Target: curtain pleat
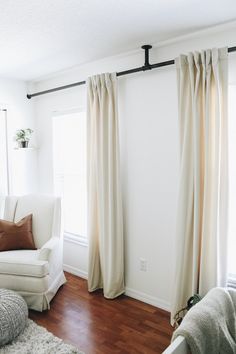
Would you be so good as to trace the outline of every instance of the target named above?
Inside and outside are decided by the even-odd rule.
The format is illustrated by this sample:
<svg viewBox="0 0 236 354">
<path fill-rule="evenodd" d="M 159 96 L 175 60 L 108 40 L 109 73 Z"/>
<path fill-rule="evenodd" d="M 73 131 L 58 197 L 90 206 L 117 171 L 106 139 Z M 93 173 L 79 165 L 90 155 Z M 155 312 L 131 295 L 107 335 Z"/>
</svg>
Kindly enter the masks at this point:
<svg viewBox="0 0 236 354">
<path fill-rule="evenodd" d="M 88 141 L 88 225 L 89 251 L 88 288 L 90 292 L 100 288 L 103 288 L 105 298 L 115 298 L 124 292 L 124 261 L 123 228 L 121 190 L 119 159 L 118 114 L 117 116 L 117 83 L 116 74 L 108 74 L 95 75 L 87 80 L 87 115 L 88 123 L 87 127 Z"/>
<path fill-rule="evenodd" d="M 222 48 L 182 55 L 176 60 L 178 91 L 180 140 L 180 175 L 178 209 L 177 215 L 176 272 L 171 315 L 173 324 L 173 316 L 177 311 L 186 306 L 187 299 L 195 293 L 206 294 L 213 286 L 226 286 L 227 268 L 227 217 L 228 195 L 228 164 L 227 115 L 228 59 L 227 48 Z"/>
</svg>

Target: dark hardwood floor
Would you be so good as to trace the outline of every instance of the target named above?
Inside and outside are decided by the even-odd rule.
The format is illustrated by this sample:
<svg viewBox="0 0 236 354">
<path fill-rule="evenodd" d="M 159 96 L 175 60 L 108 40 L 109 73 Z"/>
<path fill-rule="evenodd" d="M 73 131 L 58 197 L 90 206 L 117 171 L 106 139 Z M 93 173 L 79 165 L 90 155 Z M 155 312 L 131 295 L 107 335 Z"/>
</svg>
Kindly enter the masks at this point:
<svg viewBox="0 0 236 354">
<path fill-rule="evenodd" d="M 30 318 L 50 331 L 55 335 L 76 346 L 87 354 L 111 354 L 115 353 L 126 354 L 156 354 L 160 353 L 169 345 L 172 332 L 172 328 L 169 323 L 169 313 L 123 295 L 117 299 L 113 300 L 108 300 L 104 299 L 100 291 L 90 294 L 88 293 L 86 280 L 80 278 L 70 274 L 66 273 L 68 282 L 61 288 L 51 303 L 51 310 L 42 312 L 30 311 Z"/>
</svg>

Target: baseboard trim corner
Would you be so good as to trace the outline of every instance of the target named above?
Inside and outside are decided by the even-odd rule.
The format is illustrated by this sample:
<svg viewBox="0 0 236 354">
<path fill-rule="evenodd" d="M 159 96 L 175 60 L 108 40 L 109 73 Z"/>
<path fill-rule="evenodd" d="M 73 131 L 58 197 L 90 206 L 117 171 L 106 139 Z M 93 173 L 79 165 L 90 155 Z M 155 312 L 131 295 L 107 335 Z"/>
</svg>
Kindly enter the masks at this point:
<svg viewBox="0 0 236 354">
<path fill-rule="evenodd" d="M 79 269 L 75 267 L 65 264 L 63 264 L 63 267 L 64 271 L 65 271 L 72 274 L 80 277 L 87 280 L 88 276 L 87 272 Z"/>
</svg>

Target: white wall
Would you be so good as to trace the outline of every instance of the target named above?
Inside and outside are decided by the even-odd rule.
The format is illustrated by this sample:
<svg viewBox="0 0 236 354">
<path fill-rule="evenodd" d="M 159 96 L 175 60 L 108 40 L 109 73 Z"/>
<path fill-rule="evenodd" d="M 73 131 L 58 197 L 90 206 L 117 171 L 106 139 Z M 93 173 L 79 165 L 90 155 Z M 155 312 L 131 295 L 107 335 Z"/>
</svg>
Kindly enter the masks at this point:
<svg viewBox="0 0 236 354">
<path fill-rule="evenodd" d="M 37 153 L 32 150 L 14 150 L 15 145 L 13 138 L 17 129 L 26 128 L 30 127 L 30 128 L 34 129 L 34 104 L 26 98 L 27 86 L 23 81 L 3 78 L 0 78 L 0 107 L 8 109 L 7 110 L 8 140 L 9 152 L 10 185 L 10 194 L 22 194 L 34 192 L 37 190 L 38 186 Z M 35 136 L 32 140 L 34 145 Z"/>
<path fill-rule="evenodd" d="M 176 202 L 177 198 L 179 165 L 178 156 L 178 128 L 176 78 L 174 65 L 149 72 L 130 75 L 119 79 L 119 109 L 121 152 L 121 162 L 124 208 L 126 254 L 126 268 L 125 275 L 127 294 L 164 308 L 169 309 L 171 297 L 171 289 L 174 273 L 174 255 Z M 73 108 L 86 106 L 86 86 L 80 86 L 75 88 L 35 98 L 36 111 L 37 115 L 36 126 L 38 136 L 39 152 L 39 167 L 40 191 L 45 192 L 53 192 L 52 169 L 52 144 L 51 117 L 53 111 L 61 111 Z M 82 80 L 92 74 L 107 71 L 118 71 L 138 66 L 143 65 L 143 51 L 110 58 L 87 64 L 82 67 L 72 69 L 36 83 L 34 87 L 35 91 Z M 217 30 L 201 33 L 193 37 L 184 37 L 180 41 L 152 50 L 151 57 L 151 62 L 157 62 L 172 59 L 181 52 L 185 53 L 191 50 L 227 45 L 232 46 L 236 45 L 236 28 L 223 30 L 221 26 L 219 33 Z M 83 276 L 87 273 L 87 247 L 78 245 L 65 241 L 65 249 L 64 261 L 66 269 Z M 140 272 L 139 267 L 139 258 L 145 258 L 147 262 L 147 272 Z M 230 62 L 236 61 L 235 55 L 231 53 Z"/>
</svg>

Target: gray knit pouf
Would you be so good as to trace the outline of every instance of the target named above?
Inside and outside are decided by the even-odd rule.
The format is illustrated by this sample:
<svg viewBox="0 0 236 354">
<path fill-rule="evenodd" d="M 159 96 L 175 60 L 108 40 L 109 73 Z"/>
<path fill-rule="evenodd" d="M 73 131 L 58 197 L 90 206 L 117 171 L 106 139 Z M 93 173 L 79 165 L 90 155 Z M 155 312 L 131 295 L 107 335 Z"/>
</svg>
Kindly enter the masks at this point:
<svg viewBox="0 0 236 354">
<path fill-rule="evenodd" d="M 14 292 L 10 290 L 4 289 L 0 289 L 0 347 L 10 342 L 15 338 L 22 332 L 25 327 L 28 316 L 28 308 L 24 300 L 21 296 Z"/>
</svg>

